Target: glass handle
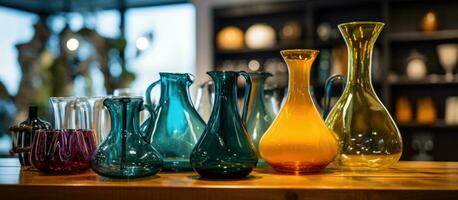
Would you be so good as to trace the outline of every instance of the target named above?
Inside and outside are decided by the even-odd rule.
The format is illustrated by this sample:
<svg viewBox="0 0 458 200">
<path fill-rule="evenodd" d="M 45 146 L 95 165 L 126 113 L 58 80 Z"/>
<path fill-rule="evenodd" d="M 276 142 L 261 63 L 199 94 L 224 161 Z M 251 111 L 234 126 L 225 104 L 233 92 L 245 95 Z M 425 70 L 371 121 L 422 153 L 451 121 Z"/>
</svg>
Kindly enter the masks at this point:
<svg viewBox="0 0 458 200">
<path fill-rule="evenodd" d="M 146 104 L 152 107 L 155 105 L 152 103 L 151 96 L 152 89 L 160 83 L 160 80 L 158 80 L 156 81 L 149 86 L 148 87 L 145 94 L 146 96 Z"/>
<path fill-rule="evenodd" d="M 244 97 L 244 101 L 242 113 L 242 120 L 245 124 L 246 122 L 246 118 L 248 106 L 248 103 L 250 99 L 251 89 L 251 80 L 250 76 L 247 72 L 243 71 L 240 71 L 239 74 L 239 76 L 243 76 L 246 80 L 245 92 Z"/>
<path fill-rule="evenodd" d="M 340 80 L 343 81 L 344 85 L 343 83 L 342 89 L 346 88 L 345 87 L 345 77 L 342 75 L 334 75 L 332 76 L 326 80 L 325 87 L 324 99 L 323 108 L 323 118 L 325 119 L 329 113 L 331 108 L 330 107 L 330 102 L 332 86 L 333 86 L 336 80 Z"/>
<path fill-rule="evenodd" d="M 151 115 L 150 118 L 145 121 L 141 126 L 140 132 L 141 131 L 145 141 L 149 144 L 151 140 L 153 130 L 155 122 L 156 116 L 156 114 L 153 107 L 149 105 L 145 104 L 146 105 L 143 105 L 139 111 L 139 113 L 146 108 L 146 109 L 150 114 Z"/>
<path fill-rule="evenodd" d="M 209 90 L 209 87 L 214 83 L 210 80 L 209 80 L 200 85 L 199 86 L 197 90 L 197 94 L 195 108 L 197 110 L 199 110 L 200 106 L 202 106 L 203 97 L 205 89 Z M 211 104 L 211 94 L 209 94 L 210 103 Z M 213 105 L 209 105 L 211 106 Z"/>
<path fill-rule="evenodd" d="M 145 103 L 142 107 L 141 105 L 139 112 L 140 112 L 146 108 L 150 114 L 150 117 L 144 122 L 140 126 L 140 130 L 142 133 L 146 142 L 150 143 L 152 135 L 152 130 L 154 127 L 153 125 L 156 119 L 157 114 L 155 110 L 155 105 L 152 103 L 151 96 L 152 89 L 160 83 L 160 80 L 158 80 L 149 85 L 145 93 L 146 99 L 146 105 Z"/>
<path fill-rule="evenodd" d="M 196 79 L 195 75 L 194 75 L 190 73 L 186 73 L 188 76 L 189 80 L 191 84 L 194 83 L 194 82 Z"/>
</svg>

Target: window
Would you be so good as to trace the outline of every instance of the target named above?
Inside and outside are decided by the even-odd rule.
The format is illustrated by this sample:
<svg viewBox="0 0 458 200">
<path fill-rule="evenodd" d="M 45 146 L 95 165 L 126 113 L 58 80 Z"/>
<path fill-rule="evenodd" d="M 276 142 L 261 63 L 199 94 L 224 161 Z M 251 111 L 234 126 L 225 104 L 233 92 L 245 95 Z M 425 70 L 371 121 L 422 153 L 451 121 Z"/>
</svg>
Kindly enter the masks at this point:
<svg viewBox="0 0 458 200">
<path fill-rule="evenodd" d="M 177 5 L 130 9 L 126 12 L 125 32 L 127 41 L 126 58 L 128 69 L 137 76 L 130 86 L 134 91 L 144 93 L 148 85 L 159 78 L 159 72 L 184 72 L 195 73 L 195 7 L 191 4 L 181 4 Z M 10 27 L 0 31 L 0 81 L 7 89 L 10 95 L 16 95 L 22 75 L 19 64 L 15 44 L 29 42 L 34 33 L 33 25 L 38 19 L 38 15 L 0 7 L 0 27 Z M 84 27 L 93 28 L 103 36 L 111 38 L 119 37 L 121 33 L 119 29 L 120 15 L 117 10 L 108 10 L 85 15 L 73 13 L 48 17 L 48 24 L 53 33 L 47 45 L 48 49 L 57 57 L 59 53 L 59 40 L 57 34 L 59 34 L 67 22 L 73 31 L 77 31 Z M 5 156 L 11 147 L 11 141 L 8 136 L 7 129 L 11 122 L 0 121 L 0 156 Z M 105 93 L 102 82 L 98 84 L 95 82 L 97 96 Z M 74 95 L 82 94 L 83 89 L 79 88 L 76 80 Z M 100 75 L 91 71 L 92 76 L 100 77 L 95 79 L 99 81 L 104 79 Z M 153 36 L 147 38 L 147 35 Z"/>
<path fill-rule="evenodd" d="M 128 44 L 126 52 L 128 69 L 136 74 L 136 79 L 130 86 L 134 91 L 141 92 L 145 91 L 148 85 L 159 78 L 159 72 L 166 72 L 195 73 L 195 7 L 191 4 L 178 4 L 180 5 L 163 6 L 157 7 L 129 9 L 126 15 L 126 36 Z M 143 51 L 137 58 L 136 56 L 137 48 L 135 44 L 139 38 L 152 32 L 153 36 L 152 41 L 148 48 Z"/>
<path fill-rule="evenodd" d="M 33 28 L 33 24 L 37 21 L 38 17 L 36 15 L 11 9 L 0 7 L 0 27 L 9 27 L 7 28 L 3 28 L 0 32 L 0 58 L 1 62 L 0 71 L 0 80 L 6 87 L 10 95 L 16 95 L 22 75 L 21 72 L 19 63 L 17 59 L 18 58 L 17 51 L 15 46 L 16 44 L 28 42 L 33 36 L 34 32 Z"/>
<path fill-rule="evenodd" d="M 0 32 L 0 83 L 4 85 L 9 95 L 15 95 L 19 88 L 19 84 L 22 75 L 20 66 L 18 60 L 18 53 L 15 45 L 29 41 L 33 36 L 33 25 L 38 18 L 36 15 L 18 11 L 11 9 L 0 7 L 0 27 L 9 27 L 7 28 L 3 28 Z M 8 113 L 13 112 L 14 114 L 14 106 L 0 99 L 0 118 L 2 119 L 0 123 L 0 156 L 8 155 L 7 154 L 11 147 L 11 141 L 7 132 L 8 126 L 13 122 L 6 122 L 3 117 Z"/>
</svg>

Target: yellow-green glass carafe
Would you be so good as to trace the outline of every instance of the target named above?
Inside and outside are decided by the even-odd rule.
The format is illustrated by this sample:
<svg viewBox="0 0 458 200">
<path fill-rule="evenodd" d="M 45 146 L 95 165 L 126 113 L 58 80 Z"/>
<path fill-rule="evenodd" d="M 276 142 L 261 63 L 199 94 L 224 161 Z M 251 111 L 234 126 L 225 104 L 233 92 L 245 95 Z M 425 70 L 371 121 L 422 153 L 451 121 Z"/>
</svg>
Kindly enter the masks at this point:
<svg viewBox="0 0 458 200">
<path fill-rule="evenodd" d="M 373 88 L 371 80 L 371 60 L 373 48 L 376 40 L 383 28 L 384 24 L 379 22 L 352 22 L 337 25 L 346 43 L 348 50 L 348 75 L 344 92 L 335 105 L 327 117 L 326 122 L 327 126 L 337 134 L 339 142 L 339 151 L 338 155 L 333 163 L 335 167 L 352 170 L 377 170 L 389 167 L 396 163 L 400 158 L 402 151 L 402 141 L 400 133 L 394 121 L 386 109 L 377 96 Z"/>
</svg>

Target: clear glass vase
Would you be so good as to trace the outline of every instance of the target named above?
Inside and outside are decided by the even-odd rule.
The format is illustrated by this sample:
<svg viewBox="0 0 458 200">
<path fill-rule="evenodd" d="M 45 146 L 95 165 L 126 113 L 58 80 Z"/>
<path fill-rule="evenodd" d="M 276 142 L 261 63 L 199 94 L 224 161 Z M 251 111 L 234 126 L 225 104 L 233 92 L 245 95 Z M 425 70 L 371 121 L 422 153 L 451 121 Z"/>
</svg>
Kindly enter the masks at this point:
<svg viewBox="0 0 458 200">
<path fill-rule="evenodd" d="M 402 150 L 402 141 L 400 133 L 395 123 L 389 113 L 379 99 L 376 94 L 373 88 L 371 78 L 371 60 L 373 48 L 376 40 L 383 28 L 384 24 L 379 22 L 352 22 L 338 25 L 347 45 L 348 51 L 348 76 L 344 92 L 331 111 L 326 120 L 326 125 L 337 134 L 340 146 L 340 151 L 333 164 L 343 169 L 360 170 L 376 170 L 386 168 L 396 163 L 401 156 Z"/>
<path fill-rule="evenodd" d="M 104 107 L 103 102 L 106 97 L 51 97 L 50 102 L 52 106 L 54 117 L 54 127 L 57 129 L 91 129 L 94 131 L 96 144 L 99 145 L 105 138 L 107 136 L 110 129 L 110 120 L 107 109 Z"/>
</svg>

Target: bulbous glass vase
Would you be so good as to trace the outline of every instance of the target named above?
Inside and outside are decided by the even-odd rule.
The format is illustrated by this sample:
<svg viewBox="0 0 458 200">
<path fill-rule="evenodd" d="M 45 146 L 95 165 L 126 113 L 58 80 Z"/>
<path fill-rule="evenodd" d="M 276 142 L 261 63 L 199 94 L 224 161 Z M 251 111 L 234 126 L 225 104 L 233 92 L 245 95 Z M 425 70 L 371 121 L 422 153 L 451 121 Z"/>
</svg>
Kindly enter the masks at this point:
<svg viewBox="0 0 458 200">
<path fill-rule="evenodd" d="M 155 114 L 150 118 L 155 121 L 155 125 L 152 131 L 151 145 L 161 153 L 164 161 L 163 171 L 175 172 L 180 171 L 193 171 L 189 159 L 190 154 L 205 128 L 206 124 L 200 116 L 194 107 L 189 92 L 189 88 L 194 80 L 192 74 L 182 73 L 160 73 L 160 79 L 149 86 L 146 93 L 147 99 L 147 105 L 153 106 L 150 99 L 151 95 L 151 91 L 156 85 L 160 85 L 161 93 L 159 101 L 155 109 Z"/>
<path fill-rule="evenodd" d="M 109 97 L 104 100 L 104 104 L 109 110 L 111 121 L 111 129 L 109 134 L 96 151 L 91 161 L 91 168 L 100 175 L 115 178 L 137 178 L 150 176 L 155 174 L 161 170 L 163 163 L 161 155 L 146 139 L 146 133 L 141 132 L 139 126 L 139 113 L 142 108 L 143 101 L 142 97 Z M 153 127 L 153 121 L 148 119 L 147 131 L 151 132 Z M 145 106 L 152 112 L 150 107 Z"/>
<path fill-rule="evenodd" d="M 319 111 L 318 111 L 310 93 L 310 72 L 312 64 L 318 54 L 318 50 L 297 49 L 299 50 L 285 50 L 280 52 L 288 65 L 289 77 L 288 94 L 277 116 L 270 127 L 261 139 L 259 146 L 261 157 L 274 169 L 279 172 L 292 173 L 312 172 L 321 170 L 331 163 L 337 154 L 338 146 L 337 140 L 333 132 L 326 127 Z"/>
<path fill-rule="evenodd" d="M 331 111 L 326 120 L 326 125 L 337 134 L 339 139 L 340 149 L 338 156 L 333 164 L 340 168 L 354 170 L 376 170 L 386 168 L 392 165 L 398 161 L 402 152 L 402 141 L 400 133 L 394 121 L 386 109 L 377 96 L 373 88 L 371 80 L 371 61 L 372 51 L 376 40 L 382 30 L 384 24 L 379 22 L 353 22 L 341 24 L 338 26 L 346 42 L 348 50 L 348 76 L 344 92 Z"/>
<path fill-rule="evenodd" d="M 215 101 L 209 121 L 201 137 L 192 152 L 190 159 L 193 169 L 204 178 L 215 179 L 234 179 L 243 178 L 249 175 L 257 163 L 258 158 L 255 146 L 246 129 L 245 125 L 247 104 L 249 97 L 251 82 L 249 75 L 245 72 L 235 72 L 229 71 L 221 72 L 217 71 L 207 72 L 213 79 L 215 90 Z M 240 75 L 244 76 L 247 80 L 243 113 L 241 119 L 237 106 L 237 79 Z"/>
</svg>

